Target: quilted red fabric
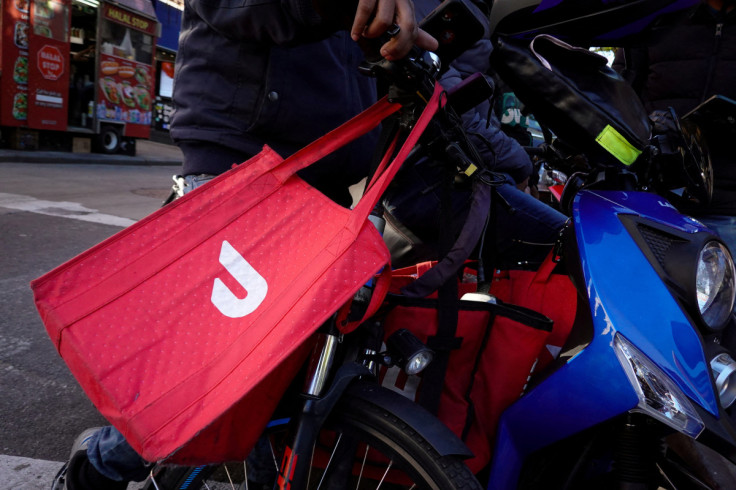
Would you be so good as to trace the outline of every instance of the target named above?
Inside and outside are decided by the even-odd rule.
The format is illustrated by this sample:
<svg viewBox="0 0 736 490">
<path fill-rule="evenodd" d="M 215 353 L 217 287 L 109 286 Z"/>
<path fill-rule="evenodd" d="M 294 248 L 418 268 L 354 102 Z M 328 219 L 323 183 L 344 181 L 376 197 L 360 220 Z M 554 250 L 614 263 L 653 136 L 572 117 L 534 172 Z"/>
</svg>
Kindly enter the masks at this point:
<svg viewBox="0 0 736 490">
<path fill-rule="evenodd" d="M 399 107 L 384 100 L 284 161 L 270 148 L 32 282 L 36 306 L 57 349 L 93 403 L 143 457 L 151 462 L 165 459 L 186 464 L 205 463 L 244 458 L 256 440 L 277 402 L 306 356 L 311 335 L 390 259 L 380 234 L 366 218 L 438 107 L 440 86 L 393 163 L 373 181 L 373 185 L 352 211 L 336 204 L 297 177 L 294 173 L 377 126 Z"/>
</svg>

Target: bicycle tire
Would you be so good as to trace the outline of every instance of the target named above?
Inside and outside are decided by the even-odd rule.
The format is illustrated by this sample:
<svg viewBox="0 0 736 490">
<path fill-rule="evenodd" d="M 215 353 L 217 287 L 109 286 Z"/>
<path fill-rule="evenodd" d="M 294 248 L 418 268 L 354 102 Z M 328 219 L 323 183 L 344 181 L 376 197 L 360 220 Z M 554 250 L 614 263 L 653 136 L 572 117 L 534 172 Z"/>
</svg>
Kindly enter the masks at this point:
<svg viewBox="0 0 736 490">
<path fill-rule="evenodd" d="M 483 487 L 458 456 L 442 456 L 401 418 L 387 410 L 361 398 L 345 395 L 336 406 L 326 424 L 317 447 L 321 449 L 322 458 L 316 457 L 308 485 L 309 489 L 381 488 L 395 490 L 406 488 L 441 490 L 479 490 Z M 179 490 L 197 490 L 204 487 L 204 481 L 212 474 L 211 467 L 190 468 L 173 466 L 162 467 L 155 485 L 148 481 L 143 490 Z M 326 465 L 319 466 L 319 460 L 329 456 L 326 452 L 338 448 L 344 436 L 361 448 L 348 461 L 350 486 L 346 486 L 344 471 L 330 472 L 329 468 L 333 460 Z M 371 475 L 362 472 L 366 465 L 367 447 L 372 451 L 378 450 L 379 456 L 372 452 Z M 238 483 L 232 483 L 227 488 L 238 489 Z M 275 452 L 275 461 L 281 461 L 281 455 Z M 338 444 L 333 448 L 331 443 L 338 439 Z"/>
</svg>

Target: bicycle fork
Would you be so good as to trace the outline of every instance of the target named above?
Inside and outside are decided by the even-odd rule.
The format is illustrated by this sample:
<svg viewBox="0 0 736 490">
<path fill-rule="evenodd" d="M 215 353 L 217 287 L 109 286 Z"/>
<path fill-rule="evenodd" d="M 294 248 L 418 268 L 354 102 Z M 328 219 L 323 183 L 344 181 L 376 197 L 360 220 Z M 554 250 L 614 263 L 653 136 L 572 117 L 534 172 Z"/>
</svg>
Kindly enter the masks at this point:
<svg viewBox="0 0 736 490">
<path fill-rule="evenodd" d="M 332 382 L 328 384 L 340 340 L 340 334 L 332 318 L 325 334 L 320 332 L 317 344 L 311 355 L 303 395 L 306 399 L 297 421 L 293 438 L 286 448 L 274 488 L 278 490 L 306 490 L 313 453 L 319 432 L 331 411 L 352 380 L 358 377 L 373 374 L 367 367 L 357 363 L 347 363 L 340 367 L 334 375 Z"/>
</svg>

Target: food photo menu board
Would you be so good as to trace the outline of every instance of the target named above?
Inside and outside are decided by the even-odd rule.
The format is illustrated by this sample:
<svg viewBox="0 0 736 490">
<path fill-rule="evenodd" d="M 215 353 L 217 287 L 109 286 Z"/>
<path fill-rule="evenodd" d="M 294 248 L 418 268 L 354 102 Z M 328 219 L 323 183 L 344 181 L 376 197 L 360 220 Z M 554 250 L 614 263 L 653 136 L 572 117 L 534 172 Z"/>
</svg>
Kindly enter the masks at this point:
<svg viewBox="0 0 736 490">
<path fill-rule="evenodd" d="M 102 30 L 105 34 L 101 39 L 97 84 L 96 115 L 98 119 L 125 122 L 125 136 L 138 137 L 149 137 L 152 120 L 154 77 L 153 57 L 154 51 L 154 37 L 157 27 L 156 22 L 114 5 L 104 2 L 102 14 L 104 25 Z"/>
<path fill-rule="evenodd" d="M 97 107 L 99 118 L 120 121 L 135 124 L 142 124 L 150 126 L 152 110 L 152 95 L 153 79 L 151 66 L 104 54 L 100 54 L 100 67 L 101 74 L 98 79 L 99 98 Z"/>
<path fill-rule="evenodd" d="M 27 124 L 28 106 L 28 74 L 29 52 L 30 6 L 29 0 L 11 0 L 2 2 L 2 76 L 0 80 L 0 124 L 8 126 L 22 126 Z"/>
<path fill-rule="evenodd" d="M 69 79 L 68 65 L 69 55 L 68 35 L 69 21 L 69 0 L 11 0 L 2 3 L 2 76 L 0 80 L 0 124 L 7 126 L 24 126 L 41 129 L 66 130 L 67 98 Z"/>
</svg>

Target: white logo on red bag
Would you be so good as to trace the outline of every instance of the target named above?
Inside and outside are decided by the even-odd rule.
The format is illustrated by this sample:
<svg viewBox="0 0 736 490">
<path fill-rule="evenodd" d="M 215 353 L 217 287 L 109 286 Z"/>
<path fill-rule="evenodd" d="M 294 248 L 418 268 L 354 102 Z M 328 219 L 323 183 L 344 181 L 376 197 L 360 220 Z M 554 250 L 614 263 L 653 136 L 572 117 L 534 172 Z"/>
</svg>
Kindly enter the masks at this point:
<svg viewBox="0 0 736 490">
<path fill-rule="evenodd" d="M 222 314 L 231 318 L 241 318 L 255 311 L 265 298 L 268 288 L 267 282 L 227 241 L 223 241 L 220 253 L 219 261 L 225 268 L 240 284 L 246 290 L 247 294 L 244 298 L 239 298 L 217 277 L 214 282 L 211 298 L 212 302 Z"/>
</svg>

